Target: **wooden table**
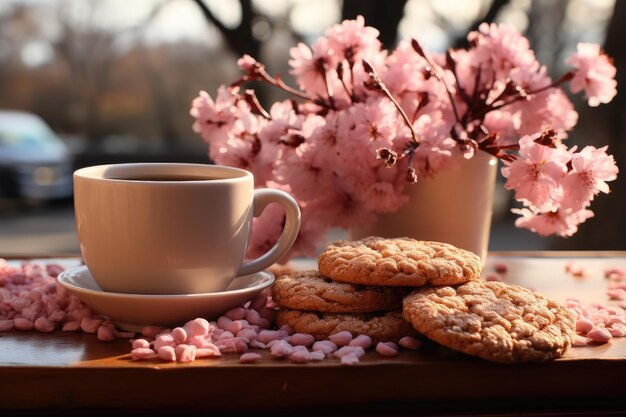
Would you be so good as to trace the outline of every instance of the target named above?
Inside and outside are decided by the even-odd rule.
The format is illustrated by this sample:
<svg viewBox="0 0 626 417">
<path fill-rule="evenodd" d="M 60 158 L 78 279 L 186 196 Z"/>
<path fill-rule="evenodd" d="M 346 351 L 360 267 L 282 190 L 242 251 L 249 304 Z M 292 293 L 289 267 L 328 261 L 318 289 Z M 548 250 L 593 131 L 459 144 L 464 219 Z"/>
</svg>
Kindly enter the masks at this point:
<svg viewBox="0 0 626 417">
<path fill-rule="evenodd" d="M 168 411 L 180 408 L 219 411 L 280 411 L 292 415 L 372 415 L 380 413 L 402 415 L 422 413 L 442 415 L 499 415 L 514 412 L 524 415 L 566 415 L 587 412 L 597 415 L 616 415 L 626 411 L 626 338 L 618 338 L 605 345 L 570 349 L 564 357 L 555 361 L 539 364 L 502 365 L 463 355 L 430 343 L 414 352 L 405 351 L 395 358 L 384 359 L 370 352 L 358 366 L 344 368 L 335 360 L 299 365 L 269 357 L 265 351 L 263 362 L 251 365 L 239 365 L 237 355 L 227 354 L 219 359 L 207 359 L 188 364 L 131 361 L 129 357 L 129 342 L 121 339 L 107 344 L 96 340 L 95 335 L 68 333 L 7 332 L 0 335 L 0 415 L 46 410 L 116 411 L 133 409 L 153 416 L 152 410 Z M 505 281 L 533 288 L 562 302 L 568 297 L 611 305 L 605 294 L 607 283 L 602 274 L 604 266 L 626 267 L 626 252 L 576 253 L 492 253 L 485 271 L 490 272 L 494 262 L 504 262 L 510 267 Z M 574 258 L 588 270 L 587 277 L 577 278 L 565 273 L 565 264 Z"/>
</svg>

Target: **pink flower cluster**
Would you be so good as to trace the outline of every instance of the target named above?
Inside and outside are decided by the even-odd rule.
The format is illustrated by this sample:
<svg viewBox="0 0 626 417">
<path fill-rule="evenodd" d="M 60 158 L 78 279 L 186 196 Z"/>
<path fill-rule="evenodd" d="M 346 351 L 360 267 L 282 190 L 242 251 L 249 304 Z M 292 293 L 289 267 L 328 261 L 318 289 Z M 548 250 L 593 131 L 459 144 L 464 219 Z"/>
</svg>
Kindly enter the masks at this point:
<svg viewBox="0 0 626 417">
<path fill-rule="evenodd" d="M 302 210 L 302 229 L 293 251 L 311 255 L 328 227 L 349 227 L 373 221 L 379 213 L 393 212 L 407 202 L 406 185 L 432 175 L 463 158 L 470 158 L 480 150 L 505 161 L 506 188 L 515 190 L 516 198 L 526 206 L 516 224 L 542 234 L 572 235 L 581 222 L 593 215 L 587 206 L 599 192 L 609 192 L 606 182 L 615 179 L 617 168 L 605 148 L 568 149 L 562 142 L 578 120 L 576 111 L 560 86 L 569 80 L 572 92 L 584 91 L 591 107 L 611 100 L 616 93 L 615 68 L 596 45 L 582 44 L 567 62 L 575 68 L 554 81 L 538 61 L 524 36 L 508 25 L 484 24 L 468 35 L 469 49 L 451 50 L 442 55 L 427 53 L 416 40 L 402 42 L 391 52 L 382 49 L 377 30 L 366 26 L 362 17 L 331 27 L 310 47 L 301 43 L 292 49 L 289 64 L 299 89 L 288 86 L 280 77 L 270 75 L 261 63 L 246 55 L 237 62 L 245 75 L 231 85 L 220 87 L 215 98 L 203 91 L 192 103 L 191 114 L 195 119 L 194 128 L 209 145 L 210 154 L 215 163 L 245 168 L 255 173 L 255 186 L 280 188 L 296 196 Z M 270 208 L 256 221 L 249 256 L 261 254 L 278 239 L 284 218 L 280 209 Z M 242 84 L 256 79 L 293 94 L 296 99 L 274 103 L 267 112 L 260 104 L 253 90 L 242 89 Z"/>
</svg>

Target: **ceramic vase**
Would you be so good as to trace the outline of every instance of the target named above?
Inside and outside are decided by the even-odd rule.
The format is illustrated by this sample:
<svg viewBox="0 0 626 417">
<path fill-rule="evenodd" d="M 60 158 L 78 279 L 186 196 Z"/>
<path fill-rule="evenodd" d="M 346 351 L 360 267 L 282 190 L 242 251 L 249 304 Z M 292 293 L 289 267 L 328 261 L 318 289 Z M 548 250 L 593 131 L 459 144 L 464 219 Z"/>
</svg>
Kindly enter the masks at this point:
<svg viewBox="0 0 626 417">
<path fill-rule="evenodd" d="M 359 239 L 367 236 L 398 237 L 408 236 L 416 239 L 445 242 L 473 252 L 480 256 L 485 264 L 488 248 L 494 190 L 498 164 L 496 158 L 483 152 L 478 152 L 472 159 L 461 161 L 457 166 L 437 173 L 434 177 L 421 179 L 416 184 L 406 185 L 410 200 L 407 204 L 394 213 L 381 214 L 375 223 L 367 226 L 355 227 L 350 230 L 350 239 Z"/>
</svg>

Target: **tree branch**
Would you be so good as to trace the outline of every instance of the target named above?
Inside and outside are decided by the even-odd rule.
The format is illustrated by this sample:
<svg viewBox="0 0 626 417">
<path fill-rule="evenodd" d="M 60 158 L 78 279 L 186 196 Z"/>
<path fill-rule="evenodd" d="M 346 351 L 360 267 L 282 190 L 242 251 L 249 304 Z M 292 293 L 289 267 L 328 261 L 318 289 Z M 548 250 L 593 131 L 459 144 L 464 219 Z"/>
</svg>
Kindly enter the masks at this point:
<svg viewBox="0 0 626 417">
<path fill-rule="evenodd" d="M 227 27 L 218 19 L 215 16 L 204 2 L 203 0 L 193 0 L 198 6 L 201 10 L 206 19 L 210 21 L 223 35 L 228 43 L 229 37 L 233 31 Z"/>
</svg>

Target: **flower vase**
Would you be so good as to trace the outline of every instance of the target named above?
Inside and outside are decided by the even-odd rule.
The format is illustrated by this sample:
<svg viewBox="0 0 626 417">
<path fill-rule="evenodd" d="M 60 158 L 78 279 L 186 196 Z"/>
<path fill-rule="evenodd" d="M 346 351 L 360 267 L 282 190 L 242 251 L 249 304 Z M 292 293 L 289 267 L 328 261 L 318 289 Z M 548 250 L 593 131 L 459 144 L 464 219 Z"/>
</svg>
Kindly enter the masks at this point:
<svg viewBox="0 0 626 417">
<path fill-rule="evenodd" d="M 441 171 L 431 178 L 419 179 L 418 183 L 406 186 L 410 201 L 394 213 L 381 214 L 373 224 L 355 227 L 350 230 L 350 239 L 358 239 L 368 236 L 395 237 L 410 237 L 420 240 L 445 242 L 473 252 L 480 256 L 484 266 L 486 260 L 492 214 L 492 206 L 497 168 L 497 158 L 482 152 L 478 152 L 473 158 L 468 160 L 463 159 L 457 166 Z"/>
</svg>

